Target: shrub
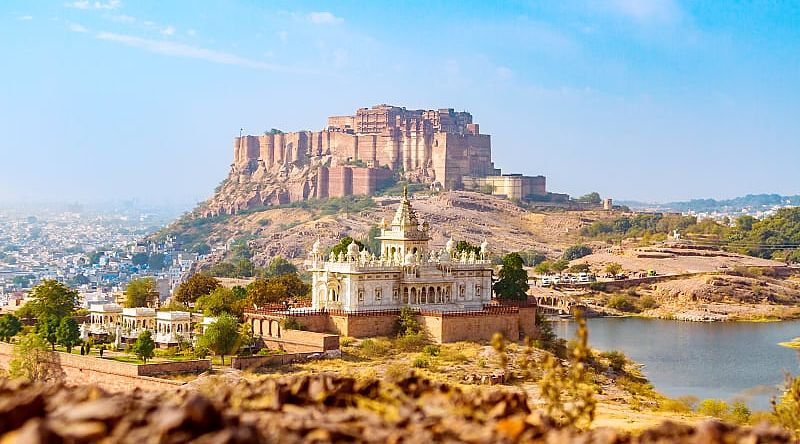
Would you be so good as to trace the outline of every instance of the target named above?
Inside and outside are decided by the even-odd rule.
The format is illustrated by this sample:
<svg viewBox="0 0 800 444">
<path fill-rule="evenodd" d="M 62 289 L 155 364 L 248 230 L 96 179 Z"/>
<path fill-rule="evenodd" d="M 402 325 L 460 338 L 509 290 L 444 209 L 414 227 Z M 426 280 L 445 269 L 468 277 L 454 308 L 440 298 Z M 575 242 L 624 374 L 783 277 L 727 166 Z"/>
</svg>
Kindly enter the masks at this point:
<svg viewBox="0 0 800 444">
<path fill-rule="evenodd" d="M 347 347 L 353 345 L 355 341 L 355 339 L 351 337 L 341 337 L 340 340 L 340 346 L 343 347 Z"/>
<path fill-rule="evenodd" d="M 575 245 L 566 249 L 563 254 L 563 259 L 569 261 L 581 258 L 588 255 L 592 253 L 592 249 L 585 245 Z"/>
<path fill-rule="evenodd" d="M 431 344 L 432 345 L 426 345 L 423 349 L 423 353 L 429 356 L 433 356 L 433 357 L 441 355 L 440 354 L 441 350 L 440 346 Z"/>
<path fill-rule="evenodd" d="M 659 306 L 658 302 L 650 295 L 645 295 L 638 300 L 637 305 L 640 310 L 645 310 L 658 308 Z"/>
<path fill-rule="evenodd" d="M 387 367 L 384 375 L 387 380 L 391 382 L 397 381 L 409 375 L 411 371 L 407 364 L 399 363 L 394 363 Z"/>
<path fill-rule="evenodd" d="M 369 339 L 364 339 L 360 344 L 360 348 L 365 357 L 372 358 L 382 357 L 388 355 L 390 351 L 389 342 L 385 340 Z"/>
<path fill-rule="evenodd" d="M 593 291 L 605 292 L 606 290 L 606 286 L 604 283 L 600 282 L 591 282 L 589 285 L 589 289 Z"/>
<path fill-rule="evenodd" d="M 406 335 L 419 333 L 423 328 L 417 319 L 417 314 L 413 309 L 405 305 L 401 310 L 396 322 L 398 338 Z"/>
<path fill-rule="evenodd" d="M 294 318 L 286 318 L 281 322 L 283 329 L 299 330 L 303 331 L 308 330 L 306 326 L 298 321 Z"/>
<path fill-rule="evenodd" d="M 415 333 L 410 333 L 399 337 L 394 340 L 394 347 L 397 351 L 404 352 L 414 352 L 418 351 L 428 344 L 429 342 L 426 336 L 423 332 L 417 332 Z"/>
<path fill-rule="evenodd" d="M 735 401 L 731 407 L 727 419 L 738 424 L 744 425 L 745 424 L 749 424 L 751 416 L 751 412 L 745 403 L 740 401 Z"/>
<path fill-rule="evenodd" d="M 724 401 L 716 399 L 703 399 L 698 405 L 696 411 L 700 414 L 717 418 L 724 419 L 728 412 L 728 404 Z"/>
<path fill-rule="evenodd" d="M 600 353 L 600 357 L 604 358 L 608 360 L 608 367 L 612 370 L 618 373 L 624 372 L 626 361 L 626 357 L 623 352 L 617 351 L 612 351 L 608 352 L 604 352 Z"/>
<path fill-rule="evenodd" d="M 784 392 L 777 401 L 773 399 L 773 409 L 775 416 L 780 424 L 788 430 L 789 430 L 795 439 L 800 439 L 800 377 L 793 378 L 787 374 L 786 381 L 786 388 Z"/>
<path fill-rule="evenodd" d="M 427 368 L 431 365 L 428 359 L 423 357 L 418 357 L 416 358 L 415 358 L 412 364 L 414 368 Z"/>
<path fill-rule="evenodd" d="M 667 398 L 659 401 L 659 409 L 663 411 L 668 411 L 680 413 L 687 413 L 693 411 L 697 400 L 696 398 L 690 396 L 688 397 L 680 397 L 675 399 Z"/>
<path fill-rule="evenodd" d="M 614 309 L 625 312 L 638 312 L 638 308 L 631 302 L 629 298 L 623 295 L 615 295 L 610 298 L 607 304 L 608 307 Z"/>
</svg>

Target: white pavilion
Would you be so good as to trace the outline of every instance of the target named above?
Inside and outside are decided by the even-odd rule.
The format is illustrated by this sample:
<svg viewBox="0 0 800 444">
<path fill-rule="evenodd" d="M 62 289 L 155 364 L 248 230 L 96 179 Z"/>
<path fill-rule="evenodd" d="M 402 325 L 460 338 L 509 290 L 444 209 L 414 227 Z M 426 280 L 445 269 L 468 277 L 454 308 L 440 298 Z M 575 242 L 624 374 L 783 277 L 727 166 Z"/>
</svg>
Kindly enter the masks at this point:
<svg viewBox="0 0 800 444">
<path fill-rule="evenodd" d="M 319 241 L 314 243 L 307 266 L 312 275 L 312 306 L 316 309 L 341 310 L 349 312 L 398 309 L 407 306 L 432 311 L 466 311 L 481 310 L 492 298 L 492 265 L 488 257 L 488 243 L 482 242 L 480 254 L 457 252 L 452 237 L 443 249 L 438 251 L 429 247 L 429 223 L 420 223 L 412 207 L 406 190 L 391 223 L 381 222 L 381 246 L 380 257 L 360 249 L 357 244 L 351 243 L 346 252 L 338 255 L 331 253 L 327 260 L 321 254 Z"/>
</svg>

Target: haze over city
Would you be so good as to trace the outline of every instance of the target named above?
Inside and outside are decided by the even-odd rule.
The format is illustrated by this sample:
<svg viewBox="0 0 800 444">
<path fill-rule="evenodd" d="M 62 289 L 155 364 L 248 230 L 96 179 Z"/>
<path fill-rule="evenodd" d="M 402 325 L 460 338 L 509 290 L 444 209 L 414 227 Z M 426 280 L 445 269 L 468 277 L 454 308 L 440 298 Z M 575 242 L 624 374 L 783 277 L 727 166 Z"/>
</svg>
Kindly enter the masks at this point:
<svg viewBox="0 0 800 444">
<path fill-rule="evenodd" d="M 760 192 L 796 194 L 800 191 L 796 176 L 800 146 L 800 5 L 789 2 L 688 2 L 672 1 L 510 2 L 500 5 L 479 2 L 403 3 L 395 6 L 377 2 L 276 2 L 208 3 L 199 8 L 193 3 L 108 1 L 4 2 L 0 9 L 0 50 L 4 59 L 0 120 L 3 173 L 0 177 L 0 201 L 93 201 L 133 198 L 153 203 L 175 202 L 188 208 L 207 197 L 229 171 L 232 141 L 240 129 L 254 135 L 273 128 L 289 131 L 323 128 L 326 116 L 349 113 L 360 106 L 386 103 L 411 108 L 450 107 L 471 112 L 484 133 L 491 134 L 495 164 L 505 171 L 548 176 L 548 188 L 576 196 L 593 191 L 619 199 L 664 201 L 703 197 L 727 197 Z"/>
</svg>

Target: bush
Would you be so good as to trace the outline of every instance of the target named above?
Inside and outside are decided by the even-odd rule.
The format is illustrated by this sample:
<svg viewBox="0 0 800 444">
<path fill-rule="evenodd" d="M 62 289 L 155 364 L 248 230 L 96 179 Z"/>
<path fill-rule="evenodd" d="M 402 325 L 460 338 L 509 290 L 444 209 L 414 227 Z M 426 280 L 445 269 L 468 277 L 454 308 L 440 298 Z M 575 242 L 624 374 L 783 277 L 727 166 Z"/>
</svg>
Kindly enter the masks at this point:
<svg viewBox="0 0 800 444">
<path fill-rule="evenodd" d="M 347 347 L 353 345 L 355 341 L 355 339 L 351 337 L 341 337 L 339 343 L 340 341 L 340 347 Z"/>
<path fill-rule="evenodd" d="M 420 350 L 428 344 L 429 342 L 425 334 L 421 332 L 410 334 L 398 337 L 394 342 L 394 347 L 397 351 L 404 352 L 415 352 Z"/>
<path fill-rule="evenodd" d="M 359 347 L 362 352 L 366 357 L 371 358 L 383 357 L 389 354 L 390 350 L 389 344 L 387 340 L 370 339 L 366 339 L 361 342 Z"/>
<path fill-rule="evenodd" d="M 591 282 L 589 285 L 589 289 L 593 291 L 605 292 L 606 290 L 606 286 L 604 283 L 600 282 Z"/>
<path fill-rule="evenodd" d="M 411 335 L 419 333 L 423 328 L 417 319 L 417 313 L 411 308 L 405 305 L 401 310 L 396 322 L 397 334 L 399 338 L 406 335 Z"/>
<path fill-rule="evenodd" d="M 690 396 L 685 396 L 673 399 L 667 398 L 659 401 L 659 409 L 663 411 L 668 411 L 680 413 L 687 413 L 693 411 L 696 403 L 697 403 L 697 398 Z"/>
<path fill-rule="evenodd" d="M 592 249 L 585 245 L 575 245 L 566 249 L 563 254 L 563 259 L 569 261 L 581 258 L 588 255 L 592 254 Z"/>
<path fill-rule="evenodd" d="M 625 368 L 626 361 L 626 357 L 623 352 L 617 351 L 612 351 L 608 352 L 602 352 L 599 356 L 608 360 L 608 368 L 618 373 L 623 373 Z"/>
<path fill-rule="evenodd" d="M 699 414 L 703 415 L 710 416 L 717 418 L 724 419 L 728 412 L 728 404 L 724 401 L 716 399 L 703 399 L 698 405 L 696 410 Z"/>
<path fill-rule="evenodd" d="M 407 376 L 412 373 L 410 369 L 407 364 L 399 363 L 394 363 L 387 367 L 384 375 L 387 380 L 391 382 L 397 381 Z"/>
<path fill-rule="evenodd" d="M 427 368 L 431 365 L 428 359 L 423 357 L 418 357 L 416 358 L 415 358 L 412 364 L 414 368 Z"/>
<path fill-rule="evenodd" d="M 638 308 L 631 302 L 629 298 L 623 295 L 615 295 L 610 298 L 607 304 L 608 307 L 614 309 L 625 312 L 638 312 Z"/>
<path fill-rule="evenodd" d="M 645 310 L 658 308 L 660 306 L 656 300 L 652 296 L 646 295 L 638 299 L 637 305 L 640 310 Z"/>
<path fill-rule="evenodd" d="M 303 331 L 308 330 L 306 326 L 298 321 L 294 318 L 286 318 L 281 322 L 283 330 L 284 329 L 299 330 Z"/>
<path fill-rule="evenodd" d="M 429 356 L 435 357 L 440 355 L 441 350 L 440 346 L 430 344 L 432 345 L 426 345 L 423 349 L 423 353 Z"/>
</svg>

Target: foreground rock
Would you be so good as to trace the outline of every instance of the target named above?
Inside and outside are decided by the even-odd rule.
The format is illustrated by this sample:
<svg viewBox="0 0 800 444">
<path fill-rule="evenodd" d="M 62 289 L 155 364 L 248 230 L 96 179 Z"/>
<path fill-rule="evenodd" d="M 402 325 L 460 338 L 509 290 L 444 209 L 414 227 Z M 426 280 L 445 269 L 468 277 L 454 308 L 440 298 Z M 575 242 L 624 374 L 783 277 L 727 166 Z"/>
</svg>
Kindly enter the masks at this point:
<svg viewBox="0 0 800 444">
<path fill-rule="evenodd" d="M 554 427 L 550 421 L 529 409 L 526 395 L 499 389 L 469 391 L 411 376 L 392 383 L 327 375 L 315 375 L 232 383 L 212 378 L 170 393 L 154 394 L 136 391 L 125 394 L 110 394 L 94 387 L 68 387 L 53 385 L 30 385 L 0 379 L 0 443 L 71 443 L 100 442 L 145 444 L 150 443 L 355 442 L 397 442 L 420 443 L 447 442 L 492 443 L 502 442 L 583 443 L 790 443 L 788 436 L 779 429 L 759 428 L 750 430 L 712 421 L 701 424 L 697 427 L 667 423 L 634 436 L 608 429 L 599 429 L 584 433 Z"/>
</svg>

